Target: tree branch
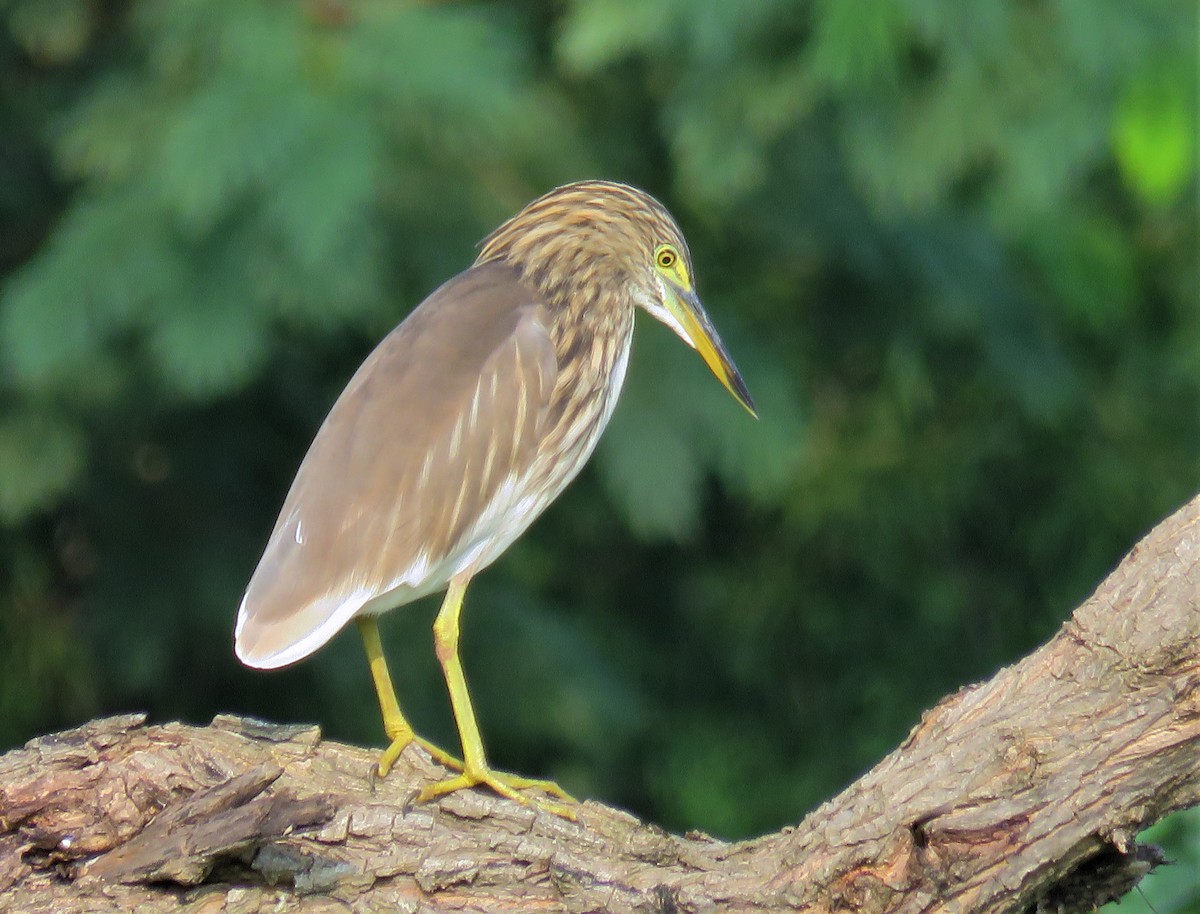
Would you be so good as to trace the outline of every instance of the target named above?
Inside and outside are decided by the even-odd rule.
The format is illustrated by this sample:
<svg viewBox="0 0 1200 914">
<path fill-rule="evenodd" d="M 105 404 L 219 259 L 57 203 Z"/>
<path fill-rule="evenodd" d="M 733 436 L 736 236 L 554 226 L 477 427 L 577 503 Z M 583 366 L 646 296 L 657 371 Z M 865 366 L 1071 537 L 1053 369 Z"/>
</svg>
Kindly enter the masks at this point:
<svg viewBox="0 0 1200 914">
<path fill-rule="evenodd" d="M 1049 912 L 1088 910 L 1123 893 L 1162 859 L 1154 849 L 1135 844 L 1136 832 L 1174 810 L 1200 801 L 1200 507 L 1198 497 L 1150 533 L 1047 645 L 985 683 L 963 689 L 930 709 L 902 745 L 857 782 L 792 828 L 748 842 L 724 843 L 702 835 L 674 836 L 596 803 L 583 804 L 576 824 L 479 791 L 460 792 L 428 806 L 406 803 L 421 783 L 442 773 L 422 752 L 412 749 L 372 793 L 366 775 L 376 753 L 323 740 L 315 728 L 279 727 L 223 716 L 204 729 L 176 724 L 147 727 L 140 716 L 115 717 L 37 740 L 0 758 L 0 910 L 35 912 L 176 911 L 504 910 L 650 912 L 696 911 Z"/>
</svg>

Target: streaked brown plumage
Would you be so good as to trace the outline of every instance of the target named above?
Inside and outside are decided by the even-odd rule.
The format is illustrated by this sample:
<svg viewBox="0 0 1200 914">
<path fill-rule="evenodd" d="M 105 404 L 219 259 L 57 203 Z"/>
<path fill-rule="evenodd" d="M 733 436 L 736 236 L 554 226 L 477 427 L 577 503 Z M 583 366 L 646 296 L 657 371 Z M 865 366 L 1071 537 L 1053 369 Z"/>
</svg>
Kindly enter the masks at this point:
<svg viewBox="0 0 1200 914">
<path fill-rule="evenodd" d="M 370 354 L 328 414 L 297 474 L 238 613 L 236 653 L 247 665 L 270 669 L 300 660 L 322 646 L 353 617 L 362 628 L 392 744 L 379 765 L 383 775 L 413 736 L 395 703 L 373 620 L 376 614 L 450 586 L 434 632 L 464 742 L 464 764 L 436 751 L 437 758 L 465 771 L 425 791 L 427 797 L 479 782 L 523 801 L 516 788 L 535 784 L 487 769 L 457 656 L 458 612 L 466 582 L 503 552 L 580 471 L 610 416 L 624 379 L 636 306 L 644 307 L 698 349 L 723 383 L 752 411 L 748 393 L 694 295 L 686 243 L 668 212 L 648 195 L 623 185 L 593 181 L 564 186 L 534 201 L 487 238 L 474 265 L 433 293 Z M 569 816 L 568 806 L 542 804 Z"/>
</svg>

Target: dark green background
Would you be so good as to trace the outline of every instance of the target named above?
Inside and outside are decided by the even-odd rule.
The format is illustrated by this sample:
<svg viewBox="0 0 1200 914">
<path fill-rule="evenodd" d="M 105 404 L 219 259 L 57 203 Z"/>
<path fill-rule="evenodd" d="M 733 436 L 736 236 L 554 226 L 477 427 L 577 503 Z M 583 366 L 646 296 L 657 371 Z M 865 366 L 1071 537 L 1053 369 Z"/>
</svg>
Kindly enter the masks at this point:
<svg viewBox="0 0 1200 914">
<path fill-rule="evenodd" d="M 885 0 L 614 0 L 445 4 L 324 0 L 0 0 L 0 748 L 119 709 L 203 722 L 219 711 L 320 723 L 330 735 L 364 743 L 383 738 L 365 664 L 352 634 L 285 673 L 244 671 L 230 653 L 233 614 L 297 463 L 329 405 L 370 347 L 433 287 L 471 263 L 475 241 L 532 197 L 572 178 L 604 177 L 637 183 L 667 202 L 690 239 L 701 292 L 761 407 L 754 424 L 666 329 L 642 319 L 625 397 L 590 469 L 472 590 L 465 616 L 464 655 L 493 762 L 632 809 L 665 825 L 739 837 L 792 823 L 887 752 L 939 696 L 1013 661 L 1046 638 L 1147 528 L 1200 489 L 1200 303 L 1197 296 L 1197 9 L 1189 2 Z M 429 640 L 434 601 L 388 616 L 383 629 L 404 704 L 423 733 L 450 745 L 455 737 Z M 1146 882 L 1158 912 L 1200 911 L 1200 819 L 1192 814 L 1163 826 L 1179 866 Z"/>
</svg>

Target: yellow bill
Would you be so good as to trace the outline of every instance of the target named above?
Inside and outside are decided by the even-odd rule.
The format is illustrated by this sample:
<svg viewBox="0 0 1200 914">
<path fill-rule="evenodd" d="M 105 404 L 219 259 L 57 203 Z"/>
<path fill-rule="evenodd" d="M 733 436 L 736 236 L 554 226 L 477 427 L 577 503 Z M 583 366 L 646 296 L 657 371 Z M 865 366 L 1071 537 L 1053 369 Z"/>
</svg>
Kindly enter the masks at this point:
<svg viewBox="0 0 1200 914">
<path fill-rule="evenodd" d="M 681 337 L 698 352 L 713 373 L 722 384 L 753 417 L 758 418 L 755 405 L 742 377 L 695 293 L 676 288 L 672 288 L 674 294 L 667 296 L 667 307 Z"/>
</svg>

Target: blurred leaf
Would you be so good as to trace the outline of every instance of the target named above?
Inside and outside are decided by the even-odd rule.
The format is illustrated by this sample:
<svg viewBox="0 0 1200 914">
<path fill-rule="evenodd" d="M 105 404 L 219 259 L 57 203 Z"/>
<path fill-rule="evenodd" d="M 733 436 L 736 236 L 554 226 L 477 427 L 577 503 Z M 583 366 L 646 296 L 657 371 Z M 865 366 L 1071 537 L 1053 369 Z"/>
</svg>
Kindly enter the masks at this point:
<svg viewBox="0 0 1200 914">
<path fill-rule="evenodd" d="M 750 828 L 763 828 L 782 814 L 798 820 L 801 799 L 812 789 L 801 773 L 770 791 L 763 791 L 759 773 L 765 769 L 782 772 L 787 766 L 774 741 L 754 727 L 752 722 L 733 718 L 715 718 L 674 720 L 670 729 L 669 745 L 663 747 L 663 755 L 649 771 L 649 789 L 662 805 L 668 827 L 681 828 L 687 823 L 704 819 L 708 830 L 719 838 L 740 834 L 748 822 L 757 823 Z"/>
<path fill-rule="evenodd" d="M 83 51 L 90 37 L 93 25 L 89 0 L 18 0 L 9 14 L 9 29 L 26 52 L 46 64 L 64 64 L 75 60 Z"/>
<path fill-rule="evenodd" d="M 902 0 L 871 0 L 865 3 L 848 4 L 832 0 L 819 0 L 814 6 L 815 26 L 809 65 L 811 78 L 826 87 L 837 90 L 872 84 L 877 81 L 894 82 L 898 77 L 907 42 L 907 18 Z"/>
<path fill-rule="evenodd" d="M 43 412 L 25 411 L 0 417 L 0 523 L 11 523 L 22 520 L 35 511 L 46 508 L 53 500 L 65 494 L 77 481 L 85 463 L 86 443 L 82 430 L 66 419 Z"/>
<path fill-rule="evenodd" d="M 109 365 L 114 344 L 145 323 L 152 308 L 174 300 L 189 276 L 179 250 L 172 246 L 143 196 L 128 192 L 82 202 L 64 222 L 41 258 L 32 263 L 0 292 L 0 343 L 11 378 L 31 389 L 61 388 L 86 402 L 115 391 L 121 380 L 112 376 Z"/>
<path fill-rule="evenodd" d="M 52 575 L 43 555 L 29 546 L 12 546 L 4 531 L 0 529 L 0 546 L 10 546 L 0 552 L 0 576 L 6 583 L 0 590 L 0 670 L 0 746 L 21 742 L 29 732 L 42 732 L 59 720 L 65 707 L 74 718 L 85 719 L 96 710 L 98 688 L 87 645 L 75 627 L 73 618 L 60 601 L 48 597 Z"/>
<path fill-rule="evenodd" d="M 215 80 L 174 112 L 152 172 L 163 202 L 184 229 L 197 235 L 209 229 L 233 207 L 245 201 L 245 195 L 261 189 L 292 156 L 304 139 L 306 123 L 312 116 L 312 101 L 307 95 L 291 93 L 282 96 L 270 86 L 249 86 L 240 79 Z"/>
<path fill-rule="evenodd" d="M 1066 316 L 1077 321 L 1079 325 L 1099 334 L 1111 333 L 1135 306 L 1137 283 L 1136 266 L 1119 225 L 1103 215 L 1089 213 L 1072 219 L 1066 214 L 1060 220 L 1060 231 L 1036 238 L 1038 249 L 1034 252 L 1039 268 L 1056 300 L 1060 302 Z"/>
<path fill-rule="evenodd" d="M 1195 59 L 1187 60 L 1161 57 L 1137 73 L 1125 89 L 1116 109 L 1113 125 L 1113 142 L 1118 163 L 1127 183 L 1149 203 L 1160 205 L 1174 201 L 1195 178 L 1197 129 Z"/>
<path fill-rule="evenodd" d="M 149 334 L 149 347 L 166 388 L 178 391 L 193 399 L 205 399 L 243 386 L 266 361 L 266 336 L 261 317 L 243 301 L 244 286 L 235 272 L 195 280 L 190 289 L 181 290 L 180 303 L 159 317 Z"/>
<path fill-rule="evenodd" d="M 638 0 L 592 0 L 592 2 L 571 2 L 561 26 L 557 51 L 569 70 L 585 74 L 632 54 L 646 51 L 658 44 L 673 41 L 682 11 L 677 4 L 670 2 L 645 3 Z"/>
<path fill-rule="evenodd" d="M 747 87 L 741 79 L 733 79 L 728 85 L 728 91 L 717 94 L 704 93 L 681 101 L 669 123 L 673 150 L 680 162 L 683 184 L 693 188 L 696 196 L 708 202 L 724 204 L 761 185 L 769 178 L 761 145 L 752 134 L 729 129 L 731 123 L 743 124 L 746 109 L 744 101 Z"/>
<path fill-rule="evenodd" d="M 601 445 L 598 464 L 602 480 L 623 511 L 626 522 L 636 534 L 649 539 L 664 537 L 683 539 L 694 533 L 700 517 L 701 486 L 703 471 L 694 443 L 672 408 L 660 411 L 628 395 L 619 407 Z M 658 400 L 657 406 L 667 407 L 668 403 Z"/>
</svg>

